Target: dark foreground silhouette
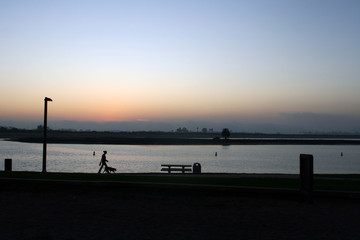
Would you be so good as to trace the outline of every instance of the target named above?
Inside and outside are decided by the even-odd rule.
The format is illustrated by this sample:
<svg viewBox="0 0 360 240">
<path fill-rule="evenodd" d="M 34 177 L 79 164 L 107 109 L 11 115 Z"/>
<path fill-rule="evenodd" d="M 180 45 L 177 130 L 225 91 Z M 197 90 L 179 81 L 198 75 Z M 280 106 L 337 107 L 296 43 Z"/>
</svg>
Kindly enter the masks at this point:
<svg viewBox="0 0 360 240">
<path fill-rule="evenodd" d="M 165 187 L 152 187 L 146 186 L 130 187 L 107 184 L 56 183 L 40 182 L 33 184 L 24 181 L 22 184 L 14 183 L 1 184 L 0 196 L 0 221 L 1 239 L 160 239 L 300 239 L 360 239 L 360 232 L 358 228 L 360 212 L 359 199 L 320 198 L 315 200 L 313 204 L 307 204 L 296 199 L 273 195 L 253 195 L 226 191 L 194 190 Z"/>
</svg>

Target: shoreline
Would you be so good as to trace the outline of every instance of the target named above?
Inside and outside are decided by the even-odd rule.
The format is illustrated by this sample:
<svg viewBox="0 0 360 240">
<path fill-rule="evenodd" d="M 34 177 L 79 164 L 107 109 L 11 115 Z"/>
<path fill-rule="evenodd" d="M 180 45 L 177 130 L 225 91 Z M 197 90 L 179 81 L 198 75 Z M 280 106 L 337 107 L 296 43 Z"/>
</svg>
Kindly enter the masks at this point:
<svg viewBox="0 0 360 240">
<path fill-rule="evenodd" d="M 275 193 L 280 192 L 292 194 L 299 191 L 300 183 L 300 174 L 247 174 L 221 173 L 181 174 L 177 173 L 173 174 L 161 173 L 125 173 L 107 174 L 85 173 L 69 173 L 49 172 L 45 173 L 39 172 L 10 172 L 0 171 L 0 184 L 4 187 L 8 184 L 21 183 L 20 185 L 26 184 L 45 185 L 88 185 L 90 186 L 95 185 L 124 187 L 128 186 L 139 187 L 168 188 L 201 189 L 234 191 Z M 322 195 L 323 194 L 344 195 L 342 196 L 352 195 L 360 198 L 360 189 L 358 185 L 360 178 L 360 174 L 314 174 L 314 194 Z"/>
<path fill-rule="evenodd" d="M 230 138 L 226 139 L 220 137 L 221 133 L 199 133 L 193 132 L 185 133 L 163 132 L 100 132 L 88 131 L 78 132 L 50 130 L 47 135 L 47 143 L 78 144 L 106 144 L 129 145 L 266 145 L 293 145 L 297 144 L 322 145 L 360 145 L 360 134 L 354 134 L 350 135 L 342 134 L 278 134 L 248 133 L 231 133 Z M 10 131 L 0 132 L 0 138 L 11 141 L 34 143 L 43 143 L 43 131 L 24 130 Z"/>
<path fill-rule="evenodd" d="M 251 139 L 248 138 L 244 139 L 209 139 L 187 138 L 111 138 L 81 138 L 73 137 L 69 138 L 63 137 L 49 137 L 46 143 L 59 144 L 103 144 L 126 145 L 360 145 L 360 139 L 287 139 L 268 139 L 264 138 L 258 139 L 255 138 Z M 9 138 L 4 140 L 11 141 L 31 143 L 43 143 L 43 138 L 39 137 L 22 137 L 18 138 Z"/>
</svg>

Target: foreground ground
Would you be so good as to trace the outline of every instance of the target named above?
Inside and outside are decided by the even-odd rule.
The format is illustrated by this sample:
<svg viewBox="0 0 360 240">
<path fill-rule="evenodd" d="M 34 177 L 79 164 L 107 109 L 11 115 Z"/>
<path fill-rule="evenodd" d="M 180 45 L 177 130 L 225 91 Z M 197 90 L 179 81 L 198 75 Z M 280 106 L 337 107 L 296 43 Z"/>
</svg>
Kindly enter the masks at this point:
<svg viewBox="0 0 360 240">
<path fill-rule="evenodd" d="M 360 221 L 359 199 L 347 198 L 315 198 L 312 205 L 293 196 L 264 194 L 258 193 L 252 194 L 235 191 L 208 190 L 165 187 L 135 186 L 104 184 L 76 184 L 66 183 L 60 184 L 30 183 L 22 181 L 12 183 L 0 184 L 0 239 L 7 239 L 360 239 L 360 233 L 358 225 Z"/>
</svg>

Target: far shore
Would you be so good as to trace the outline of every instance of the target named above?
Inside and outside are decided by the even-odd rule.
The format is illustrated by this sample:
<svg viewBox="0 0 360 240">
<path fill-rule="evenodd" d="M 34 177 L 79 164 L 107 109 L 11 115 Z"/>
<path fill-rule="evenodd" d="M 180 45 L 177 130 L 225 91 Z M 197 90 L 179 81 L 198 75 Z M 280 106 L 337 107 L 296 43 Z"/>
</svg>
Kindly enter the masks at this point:
<svg viewBox="0 0 360 240">
<path fill-rule="evenodd" d="M 106 132 L 84 131 L 60 131 L 49 130 L 47 136 L 47 143 L 76 144 L 108 144 L 131 145 L 263 145 L 267 144 L 272 145 L 337 145 L 360 145 L 360 135 L 320 134 L 274 134 L 252 133 L 232 133 L 230 137 L 226 139 L 222 138 L 220 133 L 209 133 L 191 132 L 187 133 L 165 132 Z M 0 138 L 10 141 L 26 142 L 33 143 L 43 143 L 43 132 L 32 130 L 10 130 L 0 132 Z"/>
<path fill-rule="evenodd" d="M 129 145 L 360 145 L 360 140 L 352 139 L 207 139 L 185 138 L 58 138 L 54 137 L 47 139 L 47 143 L 68 144 L 106 144 Z M 43 138 L 27 137 L 29 138 L 11 138 L 6 140 L 13 141 L 35 143 L 43 143 Z"/>
</svg>

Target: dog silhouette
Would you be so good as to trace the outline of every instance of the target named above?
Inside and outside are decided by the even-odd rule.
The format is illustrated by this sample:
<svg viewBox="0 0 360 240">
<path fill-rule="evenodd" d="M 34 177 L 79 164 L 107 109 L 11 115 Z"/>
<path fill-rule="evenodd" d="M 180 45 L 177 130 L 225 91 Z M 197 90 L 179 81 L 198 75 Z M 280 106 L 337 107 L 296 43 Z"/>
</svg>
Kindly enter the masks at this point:
<svg viewBox="0 0 360 240">
<path fill-rule="evenodd" d="M 114 173 L 116 173 L 114 172 L 118 169 L 112 167 L 106 166 L 104 170 L 104 172 L 111 173 L 111 172 Z"/>
</svg>

